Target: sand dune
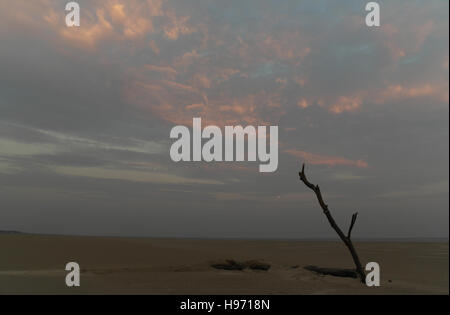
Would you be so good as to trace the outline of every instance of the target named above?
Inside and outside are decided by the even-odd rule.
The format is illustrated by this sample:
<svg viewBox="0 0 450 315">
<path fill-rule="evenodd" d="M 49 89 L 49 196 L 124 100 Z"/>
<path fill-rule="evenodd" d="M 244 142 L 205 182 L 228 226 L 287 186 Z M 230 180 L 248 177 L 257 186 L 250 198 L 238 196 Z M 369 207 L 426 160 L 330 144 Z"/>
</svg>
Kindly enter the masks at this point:
<svg viewBox="0 0 450 315">
<path fill-rule="evenodd" d="M 100 293 L 113 294 L 331 294 L 449 294 L 448 255 L 448 243 L 388 242 L 362 242 L 356 244 L 363 262 L 376 261 L 381 265 L 381 286 L 369 288 L 354 279 L 317 275 L 301 267 L 308 265 L 317 265 L 322 267 L 353 268 L 351 257 L 340 242 L 217 240 L 195 240 L 48 236 L 21 235 L 0 235 L 0 294 L 28 294 L 32 293 L 47 294 L 96 294 Z M 212 262 L 233 259 L 240 261 L 257 260 L 271 264 L 270 270 L 264 271 L 246 269 L 241 271 L 218 270 L 211 267 Z M 65 264 L 70 261 L 77 261 L 82 269 L 81 288 L 69 288 L 65 286 Z"/>
</svg>

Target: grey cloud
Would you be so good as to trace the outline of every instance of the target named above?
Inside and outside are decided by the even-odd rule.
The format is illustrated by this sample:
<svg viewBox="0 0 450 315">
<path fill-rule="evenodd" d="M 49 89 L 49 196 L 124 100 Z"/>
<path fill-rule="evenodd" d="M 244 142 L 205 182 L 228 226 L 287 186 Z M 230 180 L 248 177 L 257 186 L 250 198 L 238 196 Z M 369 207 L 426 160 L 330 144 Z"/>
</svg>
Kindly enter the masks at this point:
<svg viewBox="0 0 450 315">
<path fill-rule="evenodd" d="M 307 165 L 312 182 L 320 184 L 338 220 L 346 221 L 356 209 L 360 212 L 357 235 L 365 237 L 426 236 L 448 236 L 448 2 L 439 1 L 383 3 L 382 29 L 368 29 L 363 25 L 364 1 L 240 1 L 228 1 L 166 1 L 161 10 L 176 16 L 176 21 L 193 30 L 169 39 L 164 30 L 175 25 L 166 15 L 148 16 L 154 29 L 143 35 L 125 39 L 123 25 L 111 22 L 114 34 L 98 38 L 92 46 L 85 47 L 74 38 L 64 38 L 60 28 L 32 15 L 33 10 L 62 9 L 56 1 L 46 1 L 46 5 L 20 1 L 9 4 L 11 10 L 0 10 L 0 195 L 2 202 L 0 220 L 6 229 L 45 232 L 166 236 L 235 237 L 305 237 L 332 236 L 313 198 L 299 182 L 297 174 L 302 161 L 283 151 L 295 149 L 322 156 L 361 160 L 368 164 L 367 168 L 344 165 Z M 168 153 L 170 144 L 169 133 L 177 118 L 189 120 L 196 114 L 210 115 L 218 124 L 230 120 L 277 124 L 280 128 L 280 158 L 278 171 L 273 174 L 259 174 L 255 163 L 172 163 Z M 109 4 L 104 1 L 79 1 L 86 13 Z M 157 92 L 139 94 L 133 89 L 136 83 L 152 83 Z M 329 110 L 342 96 L 342 106 L 355 102 L 356 106 L 336 114 Z M 16 20 L 11 13 L 15 6 L 29 18 L 28 22 Z M 210 109 L 204 112 L 184 109 L 194 103 L 202 103 Z M 241 106 L 237 112 L 225 112 L 223 105 Z M 134 0 L 123 4 L 139 6 L 145 2 Z M 303 98 L 307 103 L 306 109 L 298 105 Z M 86 28 L 96 15 L 90 14 Z M 106 9 L 106 19 L 113 21 Z"/>
</svg>

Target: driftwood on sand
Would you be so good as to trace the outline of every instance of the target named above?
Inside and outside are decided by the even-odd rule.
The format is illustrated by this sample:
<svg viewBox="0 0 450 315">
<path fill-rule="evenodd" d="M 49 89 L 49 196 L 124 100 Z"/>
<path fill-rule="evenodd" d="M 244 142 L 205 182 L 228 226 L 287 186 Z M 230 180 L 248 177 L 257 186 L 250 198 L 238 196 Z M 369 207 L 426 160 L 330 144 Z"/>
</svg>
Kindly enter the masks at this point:
<svg viewBox="0 0 450 315">
<path fill-rule="evenodd" d="M 304 269 L 315 272 L 322 275 L 330 275 L 340 277 L 358 278 L 358 274 L 355 270 L 349 269 L 329 268 L 323 268 L 315 266 L 305 266 Z"/>
<path fill-rule="evenodd" d="M 356 251 L 351 240 L 351 233 L 357 218 L 357 212 L 352 215 L 351 221 L 347 235 L 345 235 L 335 221 L 330 212 L 328 206 L 323 199 L 319 186 L 311 183 L 307 178 L 305 172 L 305 164 L 303 164 L 302 169 L 299 173 L 300 180 L 309 188 L 314 192 L 320 205 L 332 228 L 333 228 L 349 250 L 350 252 L 356 267 L 356 271 L 360 278 L 361 282 L 365 283 L 365 273 L 362 266 Z"/>
</svg>

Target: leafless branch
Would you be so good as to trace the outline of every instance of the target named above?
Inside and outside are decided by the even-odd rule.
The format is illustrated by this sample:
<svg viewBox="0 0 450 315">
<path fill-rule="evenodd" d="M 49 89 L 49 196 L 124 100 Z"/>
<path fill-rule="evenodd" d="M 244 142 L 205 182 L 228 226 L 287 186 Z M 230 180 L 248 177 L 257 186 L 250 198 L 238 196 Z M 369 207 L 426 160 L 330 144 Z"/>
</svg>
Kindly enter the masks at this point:
<svg viewBox="0 0 450 315">
<path fill-rule="evenodd" d="M 348 240 L 349 239 L 351 238 L 351 234 L 352 230 L 357 218 L 358 213 L 357 212 L 352 215 L 351 224 L 350 224 L 347 236 Z"/>
<path fill-rule="evenodd" d="M 325 202 L 322 195 L 321 191 L 318 185 L 312 184 L 307 178 L 305 172 L 305 164 L 303 163 L 301 172 L 299 174 L 300 180 L 309 188 L 314 192 L 316 196 L 320 206 L 327 218 L 331 226 L 336 232 L 340 238 L 348 248 L 351 254 L 356 267 L 356 269 L 362 282 L 365 283 L 365 273 L 363 269 L 356 251 L 351 240 L 351 233 L 357 218 L 357 213 L 353 214 L 347 236 L 344 234 L 335 221 L 330 212 L 328 206 Z"/>
</svg>

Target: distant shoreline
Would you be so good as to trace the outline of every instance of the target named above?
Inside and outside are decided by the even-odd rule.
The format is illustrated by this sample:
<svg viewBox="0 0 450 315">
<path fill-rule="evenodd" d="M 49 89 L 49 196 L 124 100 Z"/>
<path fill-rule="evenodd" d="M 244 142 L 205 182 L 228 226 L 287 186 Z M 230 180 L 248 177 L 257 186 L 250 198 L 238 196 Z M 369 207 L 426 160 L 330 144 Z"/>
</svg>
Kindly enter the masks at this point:
<svg viewBox="0 0 450 315">
<path fill-rule="evenodd" d="M 241 238 L 237 237 L 235 238 L 227 237 L 222 238 L 216 237 L 195 237 L 185 236 L 187 237 L 179 236 L 172 237 L 164 236 L 138 236 L 104 235 L 73 234 L 57 234 L 35 233 L 10 230 L 0 230 L 0 235 L 18 235 L 41 236 L 70 237 L 84 237 L 107 238 L 119 238 L 123 239 L 127 238 L 138 239 L 152 239 L 161 240 L 165 239 L 170 240 L 195 240 L 228 241 L 288 241 L 311 242 L 342 242 L 337 238 Z M 433 243 L 448 243 L 450 238 L 440 237 L 415 237 L 393 238 L 387 237 L 385 238 L 355 238 L 355 242 L 408 242 L 412 243 L 416 242 Z"/>
<path fill-rule="evenodd" d="M 18 231 L 7 231 L 9 230 L 4 231 L 0 230 L 0 235 L 12 235 L 23 234 L 25 235 L 29 233 L 25 233 Z"/>
</svg>

